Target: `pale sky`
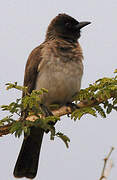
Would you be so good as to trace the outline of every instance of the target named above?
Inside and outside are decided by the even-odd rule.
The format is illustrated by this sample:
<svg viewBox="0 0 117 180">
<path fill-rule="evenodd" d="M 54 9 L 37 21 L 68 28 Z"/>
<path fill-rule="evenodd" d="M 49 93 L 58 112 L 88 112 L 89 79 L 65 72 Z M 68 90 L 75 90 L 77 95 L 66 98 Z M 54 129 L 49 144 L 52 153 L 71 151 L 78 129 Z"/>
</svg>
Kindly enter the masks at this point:
<svg viewBox="0 0 117 180">
<path fill-rule="evenodd" d="M 37 0 L 3 0 L 0 5 L 0 64 L 0 105 L 7 104 L 21 96 L 19 92 L 13 90 L 11 91 L 6 91 L 4 85 L 8 82 L 13 82 L 17 81 L 21 86 L 23 82 L 24 70 L 27 58 L 33 48 L 34 48 L 44 41 L 45 34 L 47 27 L 51 20 L 53 18 L 59 13 L 67 13 L 78 20 L 91 21 L 92 24 L 83 29 L 80 41 L 84 54 L 84 75 L 82 81 L 82 88 L 86 88 L 89 84 L 102 77 L 112 77 L 114 69 L 116 69 L 117 53 L 117 1 L 113 0 L 109 1 L 105 0 L 71 0 L 73 1 L 65 0 L 45 0 L 41 1 Z M 42 146 L 38 172 L 35 180 L 55 180 L 72 180 L 99 179 L 103 164 L 103 159 L 110 150 L 111 146 L 115 147 L 112 157 L 114 166 L 108 179 L 109 180 L 117 179 L 117 113 L 114 112 L 105 119 L 88 116 L 84 116 L 80 121 L 74 122 L 66 117 L 63 117 L 61 122 L 57 124 L 57 128 L 69 136 L 71 140 L 69 149 L 67 149 L 61 140 L 57 139 L 54 142 L 49 140 L 49 135 L 45 135 Z M 13 176 L 13 170 L 21 145 L 23 137 L 17 140 L 13 135 L 8 135 L 0 139 L 0 180 L 16 180 Z M 4 117 L 7 114 L 0 112 L 0 118 Z"/>
</svg>

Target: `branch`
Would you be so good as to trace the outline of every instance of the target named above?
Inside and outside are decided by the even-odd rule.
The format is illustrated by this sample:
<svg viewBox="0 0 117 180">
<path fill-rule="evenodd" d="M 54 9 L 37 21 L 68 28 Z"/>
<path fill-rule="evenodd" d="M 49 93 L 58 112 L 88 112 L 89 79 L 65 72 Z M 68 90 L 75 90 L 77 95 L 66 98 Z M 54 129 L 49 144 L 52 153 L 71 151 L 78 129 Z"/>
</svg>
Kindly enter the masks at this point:
<svg viewBox="0 0 117 180">
<path fill-rule="evenodd" d="M 93 99 L 89 101 L 89 100 L 82 101 L 80 102 L 75 106 L 79 107 L 77 108 L 80 109 L 87 107 L 92 107 L 99 104 L 103 103 L 104 100 L 98 97 L 97 99 Z M 59 117 L 63 116 L 64 115 L 68 115 L 72 113 L 73 111 L 71 107 L 67 106 L 63 106 L 59 108 L 60 109 L 54 110 L 52 111 L 53 115 Z M 4 135 L 6 135 L 10 133 L 10 130 L 9 132 L 11 125 L 12 127 L 12 123 L 7 124 L 9 125 L 0 126 L 0 137 Z M 38 117 L 34 115 L 30 115 L 32 116 L 29 116 L 25 119 L 29 121 L 34 121 L 38 119 Z M 115 97 L 115 94 L 111 94 L 111 97 Z M 105 101 L 109 99 L 107 98 L 106 96 Z"/>
<path fill-rule="evenodd" d="M 11 122 L 10 124 L 2 126 L 0 126 L 0 137 L 3 137 L 1 136 L 6 135 L 10 133 L 10 131 L 9 130 L 12 124 Z"/>
<path fill-rule="evenodd" d="M 71 107 L 67 106 L 63 106 L 59 108 L 59 109 L 51 111 L 53 112 L 51 113 L 55 116 L 60 117 L 64 115 L 67 115 L 72 113 L 72 111 Z M 12 126 L 12 123 L 7 124 L 9 125 L 0 126 L 0 137 L 3 137 L 1 136 L 6 135 L 10 133 L 9 131 L 11 126 Z M 92 100 L 90 103 L 90 104 L 86 101 L 78 103 L 77 105 L 78 109 L 81 108 L 85 107 L 92 106 L 95 104 L 97 104 L 97 101 L 96 100 Z M 25 119 L 29 121 L 34 121 L 38 119 L 38 117 L 34 115 L 30 115 L 32 116 L 29 116 Z M 101 101 L 98 101 L 99 104 Z"/>
<path fill-rule="evenodd" d="M 72 113 L 72 109 L 70 107 L 66 106 L 63 106 L 57 110 L 52 111 L 53 115 L 59 117 L 63 115 L 70 114 Z M 3 137 L 1 136 L 6 135 L 10 133 L 10 128 L 12 125 L 12 123 L 7 124 L 9 125 L 0 126 L 0 137 Z M 38 119 L 38 117 L 34 115 L 30 115 L 32 116 L 28 116 L 26 119 L 26 120 L 34 122 L 32 121 L 34 121 Z"/>
<path fill-rule="evenodd" d="M 112 169 L 113 163 L 112 165 L 112 161 L 109 162 L 109 165 L 107 169 L 107 164 L 109 159 L 111 155 L 113 150 L 114 150 L 114 147 L 112 147 L 108 155 L 106 155 L 108 156 L 104 158 L 104 165 L 102 171 L 101 176 L 99 180 L 107 180 L 108 177 L 111 169 Z"/>
</svg>

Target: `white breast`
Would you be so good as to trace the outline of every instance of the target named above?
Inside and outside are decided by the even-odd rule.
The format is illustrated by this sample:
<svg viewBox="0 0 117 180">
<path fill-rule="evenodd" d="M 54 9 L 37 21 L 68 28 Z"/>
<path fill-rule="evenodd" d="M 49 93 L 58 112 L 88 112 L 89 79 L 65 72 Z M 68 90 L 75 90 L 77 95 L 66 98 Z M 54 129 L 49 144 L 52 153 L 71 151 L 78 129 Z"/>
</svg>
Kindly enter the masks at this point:
<svg viewBox="0 0 117 180">
<path fill-rule="evenodd" d="M 49 60 L 45 61 L 44 61 L 40 64 L 38 69 L 39 69 L 38 75 L 37 77 L 35 89 L 40 90 L 38 89 L 45 88 L 48 90 L 48 93 L 43 96 L 42 101 L 44 104 L 48 106 L 48 105 L 57 103 L 60 104 L 64 104 L 68 102 L 72 102 L 72 98 L 76 92 L 77 93 L 80 90 L 82 74 L 83 74 L 83 66 L 82 61 L 69 61 L 69 60 L 66 62 L 61 61 L 60 58 L 56 58 L 56 60 L 52 55 Z"/>
</svg>

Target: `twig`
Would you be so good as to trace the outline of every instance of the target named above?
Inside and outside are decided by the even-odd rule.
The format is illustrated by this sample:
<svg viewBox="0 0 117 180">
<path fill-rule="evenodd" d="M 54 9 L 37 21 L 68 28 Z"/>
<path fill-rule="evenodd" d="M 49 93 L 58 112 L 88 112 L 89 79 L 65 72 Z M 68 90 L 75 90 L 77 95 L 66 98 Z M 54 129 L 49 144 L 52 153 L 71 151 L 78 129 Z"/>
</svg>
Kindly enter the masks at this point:
<svg viewBox="0 0 117 180">
<path fill-rule="evenodd" d="M 12 124 L 11 122 L 10 124 L 2 126 L 0 126 L 0 137 L 3 137 L 1 136 L 6 135 L 10 133 L 9 130 Z"/>
<path fill-rule="evenodd" d="M 100 98 L 102 97 L 98 97 L 98 98 L 90 100 L 90 101 L 87 100 L 79 102 L 77 105 L 78 108 L 91 107 L 92 107 L 99 104 L 103 103 L 104 101 L 104 100 Z M 54 110 L 52 111 L 53 115 L 59 117 L 64 115 L 71 114 L 73 112 L 71 108 L 71 107 L 66 106 L 62 106 L 62 107 L 56 110 Z M 9 130 L 12 124 L 12 123 L 4 126 L 0 126 L 0 137 L 4 135 L 6 135 L 10 133 Z M 34 115 L 30 116 L 29 116 L 25 119 L 31 121 L 35 121 L 38 117 Z M 116 94 L 112 93 L 111 94 L 111 98 L 116 96 Z M 105 96 L 105 101 L 108 100 L 107 96 L 106 98 Z"/>
<path fill-rule="evenodd" d="M 72 112 L 72 111 L 71 107 L 67 106 L 63 106 L 59 108 L 59 109 L 51 111 L 53 112 L 51 113 L 55 116 L 59 117 L 65 115 L 73 113 Z M 10 133 L 9 130 L 12 125 L 12 123 L 7 124 L 9 125 L 0 126 L 0 137 L 3 137 L 1 136 L 6 135 Z M 81 108 L 86 107 L 90 105 L 91 107 L 91 103 L 93 106 L 94 102 L 94 101 L 89 104 L 86 103 L 88 102 L 81 102 L 77 104 L 78 108 Z M 34 115 L 30 115 L 32 116 L 28 116 L 26 119 L 26 120 L 31 121 L 36 121 L 34 120 L 38 119 L 38 117 Z"/>
<path fill-rule="evenodd" d="M 53 115 L 59 117 L 63 115 L 70 114 L 71 114 L 72 110 L 70 107 L 66 106 L 63 106 L 57 110 L 52 111 Z M 1 136 L 6 135 L 10 133 L 10 131 L 9 130 L 12 125 L 12 123 L 7 124 L 9 125 L 0 126 L 0 137 L 3 137 Z M 30 121 L 34 121 L 39 118 L 35 115 L 30 115 L 32 116 L 28 116 L 26 119 L 26 120 Z M 44 118 L 43 116 L 42 118 Z"/>
<path fill-rule="evenodd" d="M 108 156 L 104 158 L 104 165 L 102 171 L 101 176 L 99 180 L 105 179 L 106 180 L 109 174 L 111 169 L 112 169 L 112 161 L 110 161 L 110 164 L 108 165 L 110 165 L 108 169 L 107 169 L 106 165 L 107 167 L 107 163 L 111 155 L 113 150 L 114 150 L 114 147 L 112 147 L 108 155 L 106 155 Z"/>
</svg>

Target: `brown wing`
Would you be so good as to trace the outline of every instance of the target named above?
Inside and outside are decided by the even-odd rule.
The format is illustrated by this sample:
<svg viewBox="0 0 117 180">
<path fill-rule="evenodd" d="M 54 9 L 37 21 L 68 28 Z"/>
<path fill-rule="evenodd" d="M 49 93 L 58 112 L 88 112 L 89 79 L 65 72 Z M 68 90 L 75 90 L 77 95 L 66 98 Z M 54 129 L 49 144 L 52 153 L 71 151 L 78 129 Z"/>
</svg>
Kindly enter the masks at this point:
<svg viewBox="0 0 117 180">
<path fill-rule="evenodd" d="M 35 87 L 35 84 L 37 75 L 38 71 L 37 73 L 38 66 L 42 59 L 41 52 L 41 48 L 42 50 L 43 45 L 41 45 L 39 46 L 33 50 L 29 56 L 28 60 L 27 61 L 25 69 L 24 82 L 24 86 L 27 86 L 28 87 L 28 91 L 30 94 Z M 24 94 L 23 95 L 24 97 Z"/>
</svg>

